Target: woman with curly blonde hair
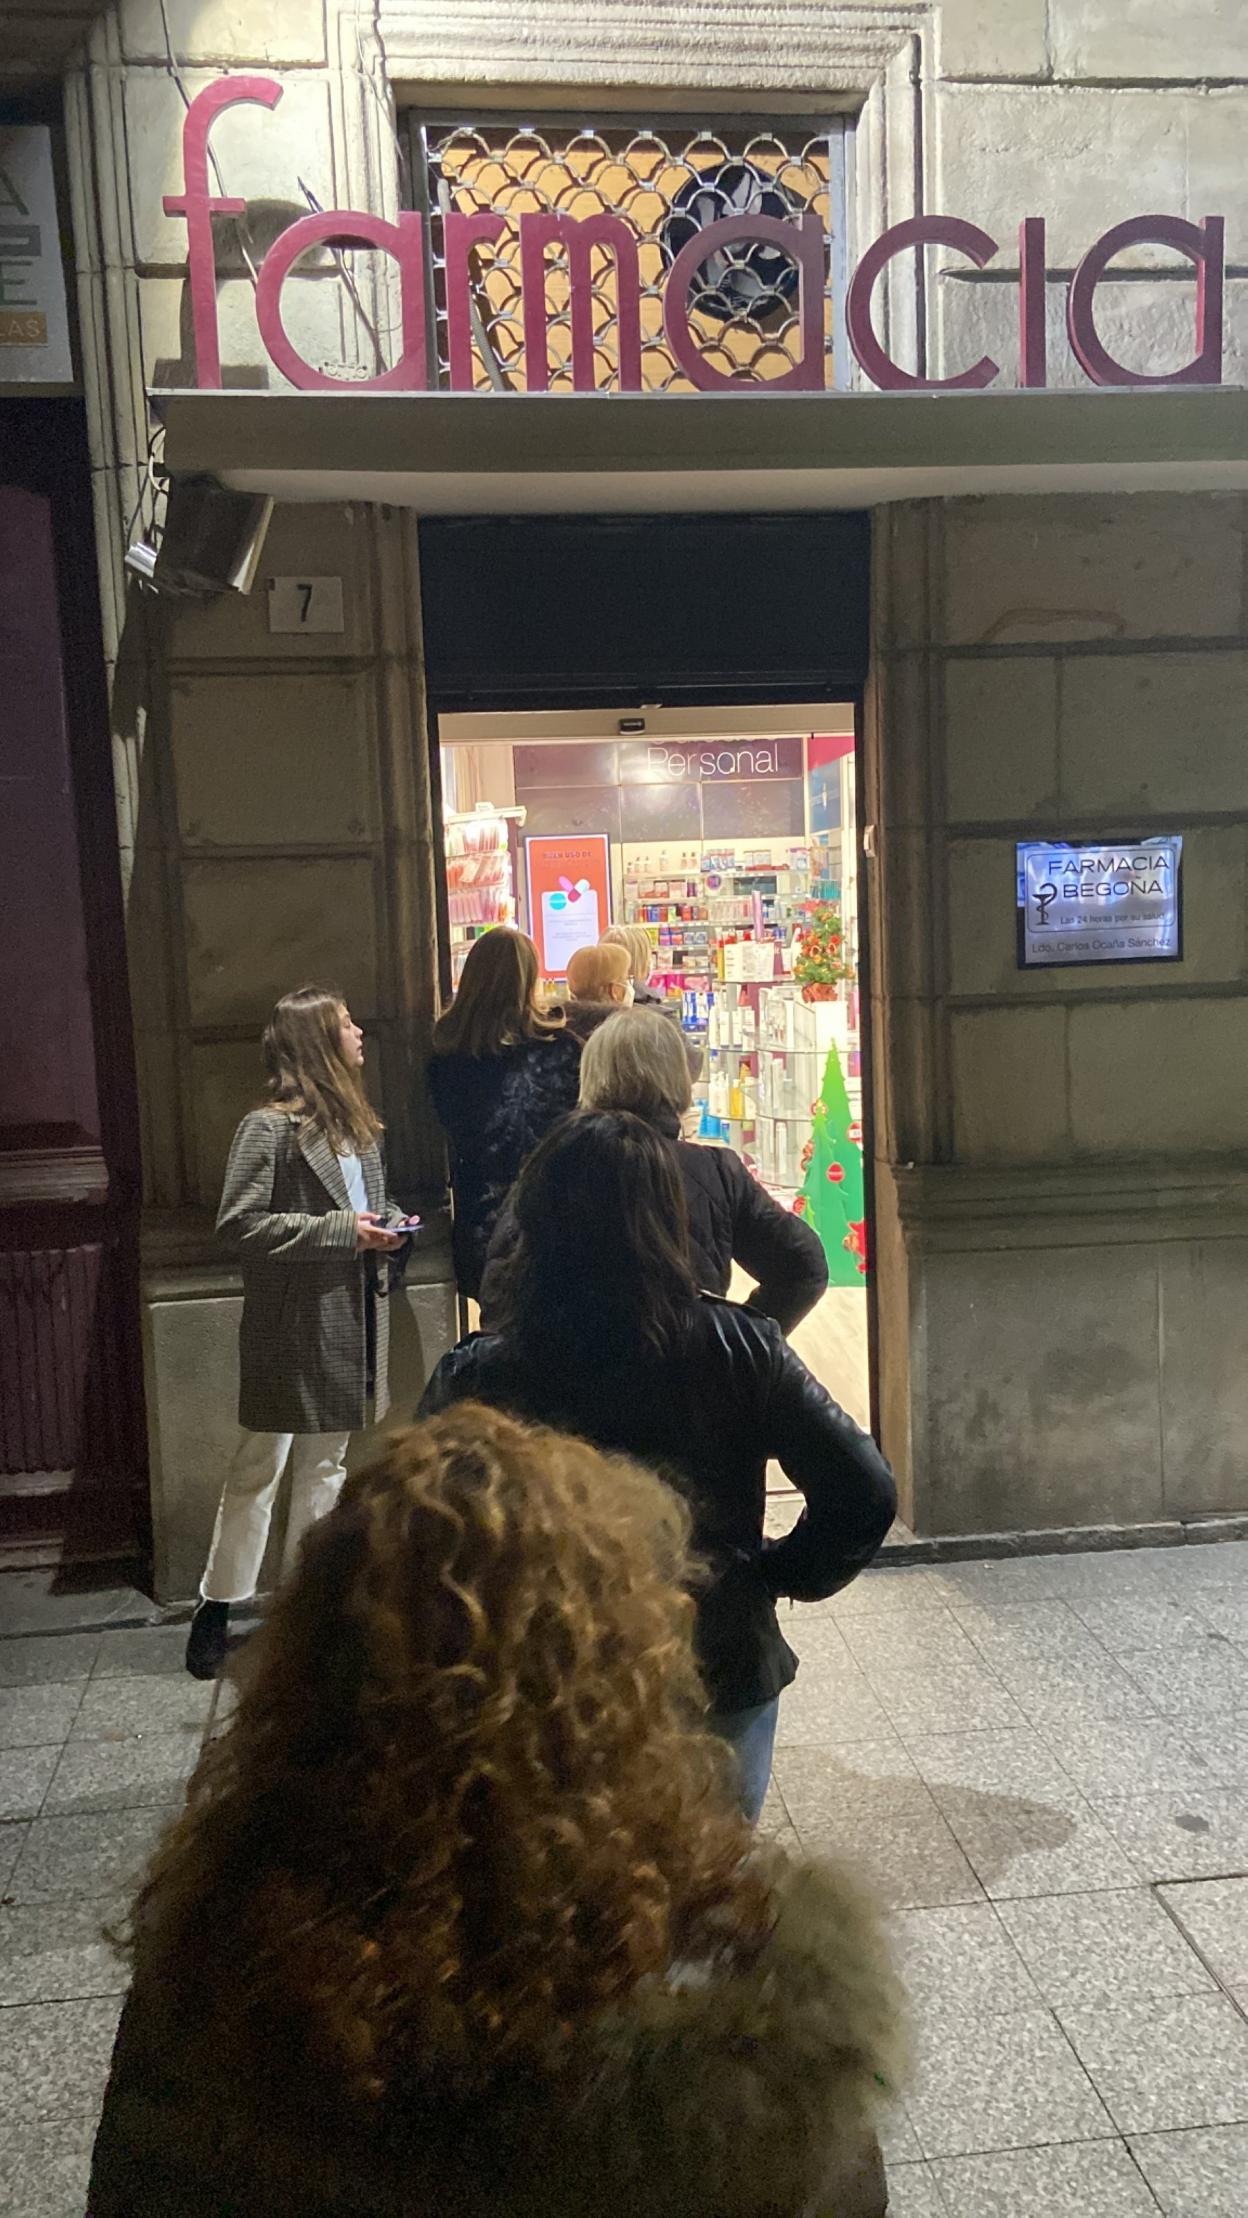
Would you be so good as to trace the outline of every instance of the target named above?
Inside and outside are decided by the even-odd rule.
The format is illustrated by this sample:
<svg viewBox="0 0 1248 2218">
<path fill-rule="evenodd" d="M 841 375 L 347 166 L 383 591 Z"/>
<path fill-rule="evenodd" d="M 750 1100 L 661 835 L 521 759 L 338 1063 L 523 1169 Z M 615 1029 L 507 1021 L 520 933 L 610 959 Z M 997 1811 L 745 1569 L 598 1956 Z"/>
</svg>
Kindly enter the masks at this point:
<svg viewBox="0 0 1248 2218">
<path fill-rule="evenodd" d="M 757 1856 L 724 1779 L 722 1751 L 701 1729 L 684 1509 L 659 1479 L 575 1441 L 464 1405 L 395 1438 L 306 1539 L 298 1568 L 258 1639 L 236 1715 L 208 1752 L 140 1895 L 131 1921 L 134 1970 L 94 2157 L 90 2213 L 98 2218 L 574 2218 L 800 2218 L 813 2209 L 876 2218 L 886 2200 L 870 2118 L 879 2077 L 891 2069 L 893 1998 L 872 1918 L 841 1878 Z"/>
</svg>

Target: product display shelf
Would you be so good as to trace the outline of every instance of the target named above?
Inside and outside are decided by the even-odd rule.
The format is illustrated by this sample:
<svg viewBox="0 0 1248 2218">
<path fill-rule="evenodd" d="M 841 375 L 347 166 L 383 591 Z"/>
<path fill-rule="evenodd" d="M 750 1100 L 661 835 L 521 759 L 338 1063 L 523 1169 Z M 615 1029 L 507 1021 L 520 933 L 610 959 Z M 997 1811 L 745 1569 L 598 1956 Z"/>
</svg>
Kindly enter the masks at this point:
<svg viewBox="0 0 1248 2218">
<path fill-rule="evenodd" d="M 499 808 L 481 803 L 471 812 L 449 812 L 444 820 L 448 909 L 453 983 L 457 984 L 472 942 L 493 927 L 518 923 L 519 832 L 527 814 L 523 807 Z"/>
</svg>

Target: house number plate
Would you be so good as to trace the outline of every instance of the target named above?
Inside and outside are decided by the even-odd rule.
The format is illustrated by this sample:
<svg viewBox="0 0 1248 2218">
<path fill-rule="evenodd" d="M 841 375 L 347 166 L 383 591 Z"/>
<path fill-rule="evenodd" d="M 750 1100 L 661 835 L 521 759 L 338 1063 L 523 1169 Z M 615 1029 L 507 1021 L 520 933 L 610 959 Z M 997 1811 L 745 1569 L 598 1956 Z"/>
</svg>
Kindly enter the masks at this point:
<svg viewBox="0 0 1248 2218">
<path fill-rule="evenodd" d="M 343 581 L 340 576 L 278 576 L 268 579 L 269 629 L 272 633 L 341 634 L 345 631 Z"/>
</svg>

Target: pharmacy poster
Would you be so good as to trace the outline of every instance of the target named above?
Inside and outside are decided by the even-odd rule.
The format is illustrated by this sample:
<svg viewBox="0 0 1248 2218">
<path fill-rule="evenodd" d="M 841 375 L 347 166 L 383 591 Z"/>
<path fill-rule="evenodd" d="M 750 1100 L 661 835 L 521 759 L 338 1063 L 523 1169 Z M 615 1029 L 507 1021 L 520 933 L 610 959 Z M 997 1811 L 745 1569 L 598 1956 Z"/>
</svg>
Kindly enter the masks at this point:
<svg viewBox="0 0 1248 2218">
<path fill-rule="evenodd" d="M 610 921 L 609 868 L 609 842 L 605 833 L 562 836 L 535 835 L 524 842 L 530 930 L 537 946 L 542 976 L 553 979 L 565 978 L 570 957 L 579 948 L 596 942 Z"/>
<path fill-rule="evenodd" d="M 1017 850 L 1019 963 L 1021 967 L 1051 967 L 1113 962 L 1182 960 L 1180 836 L 1148 836 L 1126 841 L 1110 840 L 1087 846 L 1063 843 L 1020 843 Z"/>
<path fill-rule="evenodd" d="M 73 379 L 65 282 L 61 253 L 51 135 L 47 126 L 0 124 L 0 384 L 63 384 Z"/>
</svg>

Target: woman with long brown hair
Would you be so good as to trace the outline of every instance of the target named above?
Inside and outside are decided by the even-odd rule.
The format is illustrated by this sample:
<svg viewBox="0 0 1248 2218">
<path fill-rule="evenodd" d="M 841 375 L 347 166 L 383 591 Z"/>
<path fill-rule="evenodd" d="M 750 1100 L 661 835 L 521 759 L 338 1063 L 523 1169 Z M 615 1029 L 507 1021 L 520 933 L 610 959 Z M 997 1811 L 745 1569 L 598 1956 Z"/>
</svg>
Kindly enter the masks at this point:
<svg viewBox="0 0 1248 2218">
<path fill-rule="evenodd" d="M 546 1136 L 521 1173 L 513 1199 L 515 1238 L 496 1285 L 490 1330 L 467 1337 L 438 1364 L 424 1392 L 422 1414 L 468 1399 L 577 1434 L 608 1452 L 632 1456 L 671 1480 L 693 1507 L 695 1542 L 709 1573 L 699 1588 L 697 1643 L 715 1726 L 738 1758 L 743 1811 L 757 1819 L 769 1781 L 781 1694 L 799 1668 L 777 1620 L 776 1600 L 823 1600 L 850 1582 L 878 1553 L 896 1512 L 896 1484 L 877 1445 L 811 1376 L 770 1317 L 699 1292 L 694 1276 L 685 1192 L 674 1141 L 636 1114 L 585 1110 Z M 773 1458 L 804 1498 L 803 1514 L 782 1540 L 764 1538 L 767 1468 Z"/>
<path fill-rule="evenodd" d="M 382 1127 L 362 1085 L 363 1039 L 339 992 L 309 985 L 282 997 L 265 1030 L 262 1048 L 268 1079 L 265 1103 L 242 1119 L 230 1150 L 216 1229 L 242 1262 L 243 1308 L 240 1330 L 240 1438 L 226 1477 L 185 1659 L 195 1677 L 215 1676 L 225 1658 L 230 1607 L 255 1595 L 281 1476 L 291 1462 L 291 1492 L 283 1561 L 288 1568 L 307 1526 L 333 1506 L 343 1483 L 349 1435 L 366 1423 L 370 1393 L 377 1417 L 387 1406 L 388 1326 L 384 1256 L 400 1249 L 413 1223 L 387 1201 L 380 1144 Z"/>
<path fill-rule="evenodd" d="M 502 926 L 491 929 L 471 945 L 453 1002 L 435 1026 L 428 1079 L 433 1106 L 449 1140 L 454 1201 L 453 1256 L 458 1286 L 465 1298 L 478 1299 L 488 1244 L 500 1209 L 525 1159 L 553 1124 L 576 1107 L 581 1043 L 566 1029 L 562 1011 L 545 1009 L 541 1001 L 539 960 L 534 942 L 518 930 Z"/>
<path fill-rule="evenodd" d="M 870 2113 L 894 2067 L 894 1998 L 873 1916 L 843 1877 L 761 1854 L 732 1806 L 718 1746 L 701 1730 L 683 1506 L 655 1477 L 575 1441 L 466 1406 L 394 1437 L 313 1533 L 254 1648 L 236 1714 L 208 1751 L 140 1894 L 131 1922 L 133 1969 L 91 2174 L 91 2218 L 510 2218 L 801 2218 L 879 2218 L 887 2202 Z"/>
</svg>

